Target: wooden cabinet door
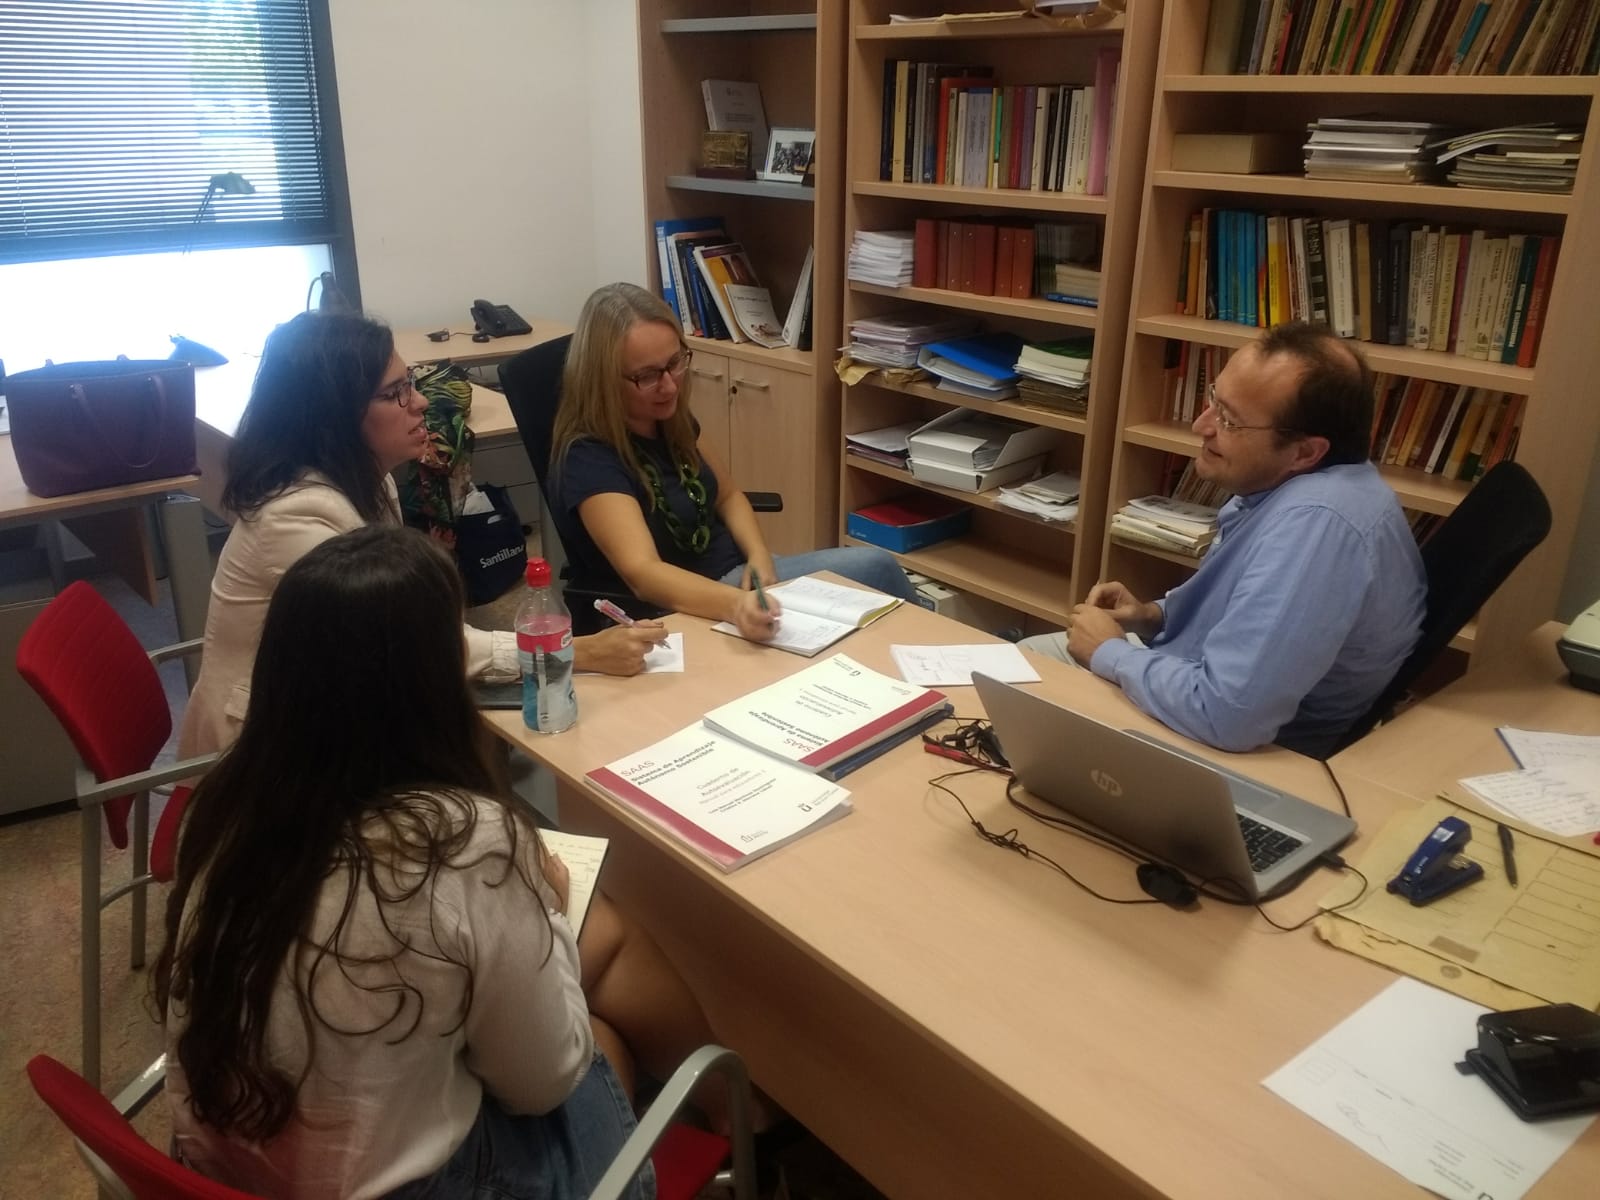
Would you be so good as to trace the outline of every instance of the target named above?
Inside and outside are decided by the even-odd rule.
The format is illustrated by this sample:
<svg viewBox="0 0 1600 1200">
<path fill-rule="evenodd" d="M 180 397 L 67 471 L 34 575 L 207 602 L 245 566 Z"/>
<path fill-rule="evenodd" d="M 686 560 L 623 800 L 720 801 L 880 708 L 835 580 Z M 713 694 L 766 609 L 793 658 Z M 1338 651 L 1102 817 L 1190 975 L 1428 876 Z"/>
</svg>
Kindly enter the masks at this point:
<svg viewBox="0 0 1600 1200">
<path fill-rule="evenodd" d="M 729 359 L 696 348 L 690 367 L 690 400 L 692 411 L 700 424 L 700 439 L 724 463 L 730 462 Z"/>
<path fill-rule="evenodd" d="M 757 515 L 770 551 L 778 555 L 812 551 L 819 545 L 816 513 L 818 439 L 815 428 L 815 399 L 810 375 L 736 360 L 730 364 L 728 384 L 730 463 L 737 485 L 745 490 L 779 492 L 784 498 L 783 512 Z"/>
</svg>

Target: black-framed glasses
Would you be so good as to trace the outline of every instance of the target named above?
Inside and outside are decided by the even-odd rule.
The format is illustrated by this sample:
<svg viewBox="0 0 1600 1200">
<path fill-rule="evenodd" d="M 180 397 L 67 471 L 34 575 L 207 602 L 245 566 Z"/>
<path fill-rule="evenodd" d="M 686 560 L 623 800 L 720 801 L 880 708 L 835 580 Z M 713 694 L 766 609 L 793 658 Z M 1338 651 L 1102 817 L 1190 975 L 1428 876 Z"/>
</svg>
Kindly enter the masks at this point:
<svg viewBox="0 0 1600 1200">
<path fill-rule="evenodd" d="M 684 347 L 662 367 L 655 367 L 622 376 L 641 390 L 647 391 L 658 389 L 667 375 L 671 375 L 674 379 L 681 379 L 688 369 L 692 359 L 693 351 Z"/>
<path fill-rule="evenodd" d="M 1214 383 L 1207 386 L 1208 409 L 1213 412 L 1218 425 L 1221 429 L 1229 433 L 1244 431 L 1269 431 L 1286 434 L 1298 434 L 1302 431 L 1275 425 L 1252 425 L 1239 422 L 1235 420 L 1217 397 Z"/>
<path fill-rule="evenodd" d="M 408 368 L 404 378 L 374 394 L 371 400 L 390 402 L 402 407 L 407 406 L 416 390 L 416 381 L 418 374 L 417 368 Z"/>
</svg>

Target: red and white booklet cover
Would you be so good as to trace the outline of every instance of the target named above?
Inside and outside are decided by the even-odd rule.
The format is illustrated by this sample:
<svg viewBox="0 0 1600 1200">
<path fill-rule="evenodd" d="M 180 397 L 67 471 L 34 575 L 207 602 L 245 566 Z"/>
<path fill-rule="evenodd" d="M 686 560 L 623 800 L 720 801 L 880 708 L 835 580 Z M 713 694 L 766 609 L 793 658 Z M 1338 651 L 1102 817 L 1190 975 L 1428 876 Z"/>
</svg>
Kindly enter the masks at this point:
<svg viewBox="0 0 1600 1200">
<path fill-rule="evenodd" d="M 679 838 L 724 871 L 731 871 L 850 811 L 849 792 L 833 783 L 722 736 L 699 722 L 649 747 L 586 774 L 588 783 Z"/>
<path fill-rule="evenodd" d="M 871 670 L 841 653 L 705 714 L 705 726 L 763 752 L 810 771 L 821 772 L 925 721 L 948 706 L 945 695 Z"/>
</svg>

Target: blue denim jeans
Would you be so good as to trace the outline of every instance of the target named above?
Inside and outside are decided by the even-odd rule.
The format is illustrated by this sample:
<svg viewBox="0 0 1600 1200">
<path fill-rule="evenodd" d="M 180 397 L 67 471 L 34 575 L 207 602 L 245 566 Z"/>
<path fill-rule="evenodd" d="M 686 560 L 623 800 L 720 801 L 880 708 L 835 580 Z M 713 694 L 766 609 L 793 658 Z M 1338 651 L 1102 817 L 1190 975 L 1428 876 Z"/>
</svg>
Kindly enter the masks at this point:
<svg viewBox="0 0 1600 1200">
<path fill-rule="evenodd" d="M 561 1107 L 543 1116 L 511 1116 L 486 1092 L 476 1123 L 450 1159 L 433 1174 L 391 1191 L 384 1200 L 582 1200 L 590 1194 L 636 1124 L 626 1096 L 610 1064 L 598 1052 L 588 1072 Z M 630 1200 L 654 1200 L 656 1193 L 654 1167 L 648 1162 L 624 1194 Z"/>
<path fill-rule="evenodd" d="M 917 594 L 894 557 L 886 551 L 877 548 L 853 546 L 828 548 L 797 555 L 775 556 L 774 563 L 780 582 L 821 571 L 830 571 L 862 585 L 915 604 Z M 722 582 L 739 585 L 744 568 L 743 564 L 723 576 Z"/>
</svg>

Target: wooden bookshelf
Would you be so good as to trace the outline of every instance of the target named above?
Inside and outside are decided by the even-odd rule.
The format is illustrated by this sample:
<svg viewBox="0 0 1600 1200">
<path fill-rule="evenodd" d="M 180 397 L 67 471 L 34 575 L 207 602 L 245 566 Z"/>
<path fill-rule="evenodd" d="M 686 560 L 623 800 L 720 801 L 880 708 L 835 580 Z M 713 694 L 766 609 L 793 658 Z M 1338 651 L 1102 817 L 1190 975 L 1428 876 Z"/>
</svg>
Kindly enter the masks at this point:
<svg viewBox="0 0 1600 1200">
<path fill-rule="evenodd" d="M 738 486 L 783 494 L 783 512 L 757 516 L 773 552 L 796 553 L 837 544 L 839 386 L 830 365 L 840 320 L 843 100 L 838 84 L 845 44 L 845 0 L 639 0 L 638 8 L 648 258 L 645 278 L 659 291 L 661 280 L 653 226 L 655 220 L 720 216 L 729 236 L 743 244 L 781 319 L 788 309 L 809 246 L 814 248 L 812 350 L 765 347 L 690 336 L 695 355 L 690 399 L 707 440 L 726 457 Z M 700 84 L 705 79 L 753 80 L 760 85 L 767 125 L 815 130 L 815 187 L 767 181 L 701 178 L 693 173 L 707 119 Z M 767 150 L 751 147 L 757 159 Z"/>
<path fill-rule="evenodd" d="M 929 492 L 963 501 L 973 509 L 973 529 L 965 536 L 898 557 L 909 569 L 1023 612 L 1056 629 L 1095 579 L 1100 561 L 1128 305 L 1161 5 L 1137 0 L 1127 13 L 1091 30 L 1068 28 L 1027 16 L 991 21 L 940 21 L 951 6 L 941 0 L 850 0 L 848 25 L 843 247 L 856 231 L 910 229 L 918 217 L 1090 222 L 1100 226 L 1102 293 L 1098 307 L 916 287 L 844 283 L 839 344 L 845 343 L 852 320 L 910 307 L 976 314 L 984 328 L 1042 342 L 1091 332 L 1095 339 L 1087 415 L 1080 416 L 1019 403 L 965 399 L 927 383 L 895 384 L 877 372 L 843 390 L 842 433 L 934 417 L 959 406 L 1055 430 L 1059 435 L 1046 467 L 1080 472 L 1082 484 L 1079 518 L 1072 523 L 1051 523 L 999 505 L 994 492 L 973 494 L 920 481 L 904 471 L 840 451 L 840 517 L 868 504 L 907 493 Z M 1107 148 L 1107 195 L 951 186 L 880 179 L 885 63 L 900 60 L 991 66 L 998 84 L 1092 84 L 1096 54 L 1107 45 L 1121 48 L 1113 124 Z M 962 10 L 1017 11 L 1009 0 L 978 0 L 957 6 Z M 890 13 L 925 19 L 890 23 Z"/>
<path fill-rule="evenodd" d="M 1524 632 L 1554 615 L 1600 430 L 1594 382 L 1600 375 L 1600 339 L 1595 338 L 1588 289 L 1600 266 L 1600 129 L 1595 76 L 1259 75 L 1201 74 L 1210 5 L 1166 4 L 1146 165 L 1107 517 L 1130 499 L 1158 490 L 1167 453 L 1195 454 L 1198 438 L 1161 411 L 1164 356 L 1169 339 L 1236 349 L 1257 337 L 1257 329 L 1173 313 L 1189 212 L 1208 206 L 1384 219 L 1418 218 L 1440 224 L 1560 235 L 1562 245 L 1551 285 L 1537 362 L 1529 369 L 1404 347 L 1361 343 L 1375 371 L 1526 395 L 1527 403 L 1516 458 L 1536 476 L 1555 512 L 1552 532 L 1453 644 L 1479 659 L 1516 644 Z M 1581 125 L 1587 145 L 1572 194 L 1560 195 L 1425 185 L 1333 182 L 1282 176 L 1175 171 L 1171 161 L 1175 133 L 1301 131 L 1310 119 L 1368 114 L 1444 122 L 1470 130 L 1544 119 Z M 1171 556 L 1105 538 L 1100 572 L 1148 595 L 1184 579 L 1189 569 Z M 1407 508 L 1439 514 L 1451 513 L 1470 485 L 1413 470 L 1384 466 L 1383 473 Z"/>
</svg>

